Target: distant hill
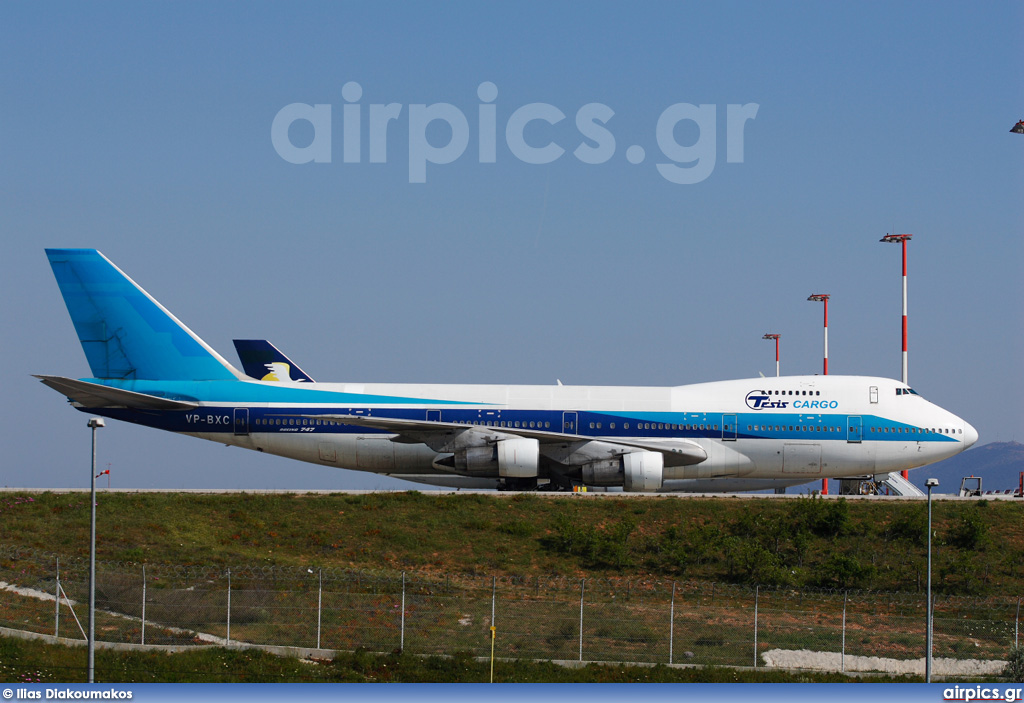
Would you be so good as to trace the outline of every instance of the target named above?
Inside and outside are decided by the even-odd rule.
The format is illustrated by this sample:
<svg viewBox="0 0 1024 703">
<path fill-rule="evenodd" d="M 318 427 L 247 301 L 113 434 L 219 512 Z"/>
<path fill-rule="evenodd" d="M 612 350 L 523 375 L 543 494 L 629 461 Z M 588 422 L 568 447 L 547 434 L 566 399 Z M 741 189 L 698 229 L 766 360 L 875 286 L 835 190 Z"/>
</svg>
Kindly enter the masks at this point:
<svg viewBox="0 0 1024 703">
<path fill-rule="evenodd" d="M 993 490 L 1018 489 L 1020 481 L 1020 472 L 1024 470 L 1024 443 L 1012 442 L 994 442 L 970 449 L 954 457 L 932 465 L 911 471 L 909 475 L 910 481 L 923 490 L 926 479 L 933 477 L 940 481 L 936 493 L 954 493 L 958 491 L 963 477 L 972 475 L 982 477 L 982 487 L 984 491 Z"/>
</svg>

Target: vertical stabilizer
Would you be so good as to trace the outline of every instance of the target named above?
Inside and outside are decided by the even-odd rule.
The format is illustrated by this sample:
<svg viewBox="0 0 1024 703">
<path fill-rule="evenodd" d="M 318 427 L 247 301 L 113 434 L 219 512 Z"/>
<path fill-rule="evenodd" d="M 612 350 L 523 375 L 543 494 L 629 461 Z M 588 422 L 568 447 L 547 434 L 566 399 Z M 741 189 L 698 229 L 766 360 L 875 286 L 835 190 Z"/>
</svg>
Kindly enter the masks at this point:
<svg viewBox="0 0 1024 703">
<path fill-rule="evenodd" d="M 248 375 L 256 379 L 265 381 L 294 382 L 313 382 L 312 378 L 271 343 L 266 340 L 232 340 L 235 346 L 244 371 Z"/>
<path fill-rule="evenodd" d="M 94 377 L 99 379 L 156 380 L 234 380 L 242 377 L 238 371 L 97 250 L 91 249 L 46 249 L 47 255 Z"/>
</svg>

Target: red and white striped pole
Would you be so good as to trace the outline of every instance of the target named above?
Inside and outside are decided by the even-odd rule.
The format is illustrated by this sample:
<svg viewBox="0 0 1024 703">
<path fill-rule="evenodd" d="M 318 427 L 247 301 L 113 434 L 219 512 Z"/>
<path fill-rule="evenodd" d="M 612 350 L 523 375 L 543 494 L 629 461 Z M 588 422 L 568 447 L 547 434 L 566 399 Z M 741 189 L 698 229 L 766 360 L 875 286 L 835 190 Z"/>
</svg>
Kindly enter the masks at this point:
<svg viewBox="0 0 1024 703">
<path fill-rule="evenodd" d="M 902 382 L 905 386 L 909 385 L 908 378 L 908 356 L 907 323 L 907 242 L 912 238 L 913 234 L 888 234 L 879 241 L 888 243 L 899 242 L 902 246 Z M 904 479 L 908 479 L 908 471 L 904 469 L 901 473 Z"/>
<path fill-rule="evenodd" d="M 829 294 L 816 294 L 809 296 L 808 301 L 824 302 L 824 348 L 823 371 L 823 375 L 828 375 L 828 303 L 830 296 Z"/>
<path fill-rule="evenodd" d="M 779 341 L 780 335 L 778 334 L 766 333 L 763 337 L 763 339 L 773 339 L 775 342 L 775 348 L 777 378 L 780 376 L 780 364 L 779 345 Z"/>
<path fill-rule="evenodd" d="M 908 354 L 907 331 L 907 242 L 912 238 L 913 234 L 888 234 L 879 241 L 884 242 L 899 242 L 902 246 L 902 381 L 904 385 L 908 385 Z"/>
</svg>

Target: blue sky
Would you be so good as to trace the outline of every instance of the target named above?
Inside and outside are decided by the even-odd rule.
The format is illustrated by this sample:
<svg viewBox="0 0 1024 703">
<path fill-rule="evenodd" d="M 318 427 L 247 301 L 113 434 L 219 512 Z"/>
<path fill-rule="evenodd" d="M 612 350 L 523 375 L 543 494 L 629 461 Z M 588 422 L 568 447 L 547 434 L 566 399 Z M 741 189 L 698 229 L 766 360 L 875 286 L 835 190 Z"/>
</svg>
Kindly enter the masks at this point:
<svg viewBox="0 0 1024 703">
<path fill-rule="evenodd" d="M 782 373 L 816 373 L 821 367 L 821 306 L 805 301 L 809 293 L 830 292 L 830 373 L 900 376 L 900 247 L 877 243 L 887 231 L 910 232 L 910 382 L 920 393 L 975 424 L 983 442 L 1024 440 L 1021 288 L 1024 138 L 1007 131 L 1024 113 L 1020 59 L 1024 14 L 1020 3 L 899 3 L 518 4 L 365 2 L 320 4 L 6 3 L 0 6 L 0 204 L 5 251 L 0 263 L 3 377 L 0 415 L 5 485 L 80 486 L 89 441 L 85 419 L 28 374 L 88 375 L 88 369 L 42 251 L 45 246 L 97 247 L 232 361 L 232 338 L 269 338 L 319 380 L 670 385 L 774 373 L 773 349 L 762 333 L 782 333 Z M 145 487 L 372 488 L 394 485 L 385 479 L 340 472 L 111 422 L 101 439 L 116 485 Z M 698 184 L 672 184 L 659 173 L 658 116 L 677 103 L 715 106 L 714 169 Z M 468 117 L 468 147 L 454 163 L 427 165 L 426 183 L 410 183 L 410 106 L 445 103 Z M 331 105 L 331 163 L 288 164 L 271 144 L 271 125 L 278 112 L 290 104 Z M 510 150 L 504 129 L 516 109 L 544 102 L 567 116 L 555 125 L 534 121 L 523 134 L 533 147 L 555 142 L 566 152 L 551 164 L 526 164 Z M 614 154 L 602 163 L 586 165 L 572 154 L 584 140 L 573 118 L 591 102 L 610 107 Z M 361 85 L 362 161 L 344 163 L 343 85 Z M 369 163 L 367 127 L 371 103 L 403 106 L 388 130 L 386 163 Z M 480 163 L 478 85 L 497 86 L 495 163 Z M 758 114 L 744 124 L 743 163 L 728 163 L 727 106 L 754 103 Z M 709 134 L 684 120 L 670 134 L 677 144 L 709 144 Z M 314 138 L 309 123 L 296 123 L 288 133 L 297 147 Z M 435 122 L 425 134 L 438 147 L 453 131 Z M 625 157 L 630 145 L 645 149 L 638 165 Z"/>
</svg>

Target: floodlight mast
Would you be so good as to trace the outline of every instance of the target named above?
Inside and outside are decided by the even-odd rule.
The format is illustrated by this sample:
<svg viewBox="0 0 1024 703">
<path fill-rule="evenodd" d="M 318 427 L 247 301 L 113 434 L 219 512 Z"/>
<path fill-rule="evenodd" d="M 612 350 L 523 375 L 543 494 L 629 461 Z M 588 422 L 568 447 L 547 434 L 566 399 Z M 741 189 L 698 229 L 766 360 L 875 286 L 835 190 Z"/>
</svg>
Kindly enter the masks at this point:
<svg viewBox="0 0 1024 703">
<path fill-rule="evenodd" d="M 913 234 L 886 234 L 879 242 L 901 243 L 902 247 L 902 341 L 902 381 L 904 385 L 908 385 L 908 355 L 907 332 L 907 242 L 912 238 Z"/>
<path fill-rule="evenodd" d="M 824 302 L 824 347 L 823 370 L 823 375 L 828 375 L 828 302 L 831 294 L 814 294 L 808 297 L 807 301 Z M 828 478 L 822 478 L 822 495 L 828 495 Z"/>
<path fill-rule="evenodd" d="M 806 299 L 809 301 L 824 302 L 824 348 L 823 371 L 823 375 L 828 375 L 828 302 L 831 294 L 813 294 Z"/>
<path fill-rule="evenodd" d="M 761 339 L 773 339 L 775 342 L 776 372 L 777 377 L 781 376 L 780 375 L 780 363 L 779 346 L 779 342 L 780 334 L 766 333 Z"/>
<path fill-rule="evenodd" d="M 940 485 L 937 478 L 928 478 L 925 483 L 927 490 L 927 504 L 928 508 L 927 527 L 927 579 L 926 638 L 926 671 L 925 675 L 926 683 L 931 683 L 933 639 L 933 611 L 932 588 L 932 489 Z"/>
<path fill-rule="evenodd" d="M 88 627 L 87 656 L 87 675 L 88 683 L 94 683 L 95 675 L 95 596 L 96 526 L 96 490 L 95 486 L 96 472 L 96 430 L 105 426 L 104 418 L 94 417 L 88 420 L 87 426 L 91 429 L 92 441 L 91 479 L 90 518 L 89 584 Z"/>
</svg>

